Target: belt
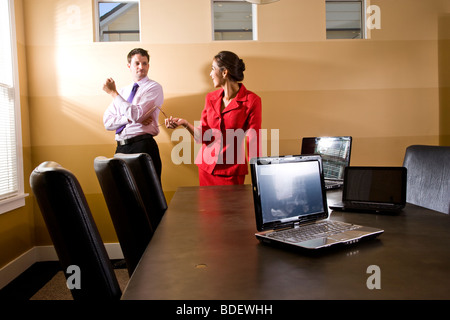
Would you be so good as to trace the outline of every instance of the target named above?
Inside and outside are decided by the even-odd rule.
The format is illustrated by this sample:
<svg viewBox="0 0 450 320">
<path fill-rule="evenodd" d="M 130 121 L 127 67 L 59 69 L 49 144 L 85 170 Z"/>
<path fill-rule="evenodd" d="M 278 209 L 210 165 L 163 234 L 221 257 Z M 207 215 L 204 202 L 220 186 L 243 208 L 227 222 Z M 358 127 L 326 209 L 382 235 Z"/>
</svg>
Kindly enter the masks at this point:
<svg viewBox="0 0 450 320">
<path fill-rule="evenodd" d="M 117 141 L 117 145 L 120 146 L 131 144 L 142 140 L 149 139 L 153 139 L 153 136 L 149 134 L 144 134 L 142 135 L 138 135 L 138 136 L 127 139 Z"/>
</svg>

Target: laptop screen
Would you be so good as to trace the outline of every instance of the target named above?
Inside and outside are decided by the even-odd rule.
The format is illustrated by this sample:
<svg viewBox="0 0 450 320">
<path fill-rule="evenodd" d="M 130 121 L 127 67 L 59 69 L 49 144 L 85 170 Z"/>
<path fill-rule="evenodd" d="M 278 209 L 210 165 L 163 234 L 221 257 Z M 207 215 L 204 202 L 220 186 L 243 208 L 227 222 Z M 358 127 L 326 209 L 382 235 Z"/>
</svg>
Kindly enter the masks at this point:
<svg viewBox="0 0 450 320">
<path fill-rule="evenodd" d="M 401 204 L 406 201 L 406 168 L 400 167 L 347 167 L 345 174 L 345 183 L 343 193 L 343 201 L 377 202 L 382 203 Z"/>
<path fill-rule="evenodd" d="M 302 143 L 301 154 L 317 154 L 322 156 L 323 168 L 323 174 L 326 179 L 335 179 L 342 180 L 344 177 L 344 168 L 349 165 L 350 161 L 352 136 L 343 136 L 341 137 L 306 137 L 302 139 Z"/>
<path fill-rule="evenodd" d="M 258 227 L 266 229 L 269 225 L 299 221 L 316 220 L 318 215 L 322 218 L 328 214 L 325 195 L 322 188 L 322 180 L 320 166 L 320 156 L 307 157 L 295 156 L 293 157 L 277 157 L 258 158 L 258 161 L 251 161 L 252 173 L 252 179 L 254 191 L 255 209 Z"/>
</svg>

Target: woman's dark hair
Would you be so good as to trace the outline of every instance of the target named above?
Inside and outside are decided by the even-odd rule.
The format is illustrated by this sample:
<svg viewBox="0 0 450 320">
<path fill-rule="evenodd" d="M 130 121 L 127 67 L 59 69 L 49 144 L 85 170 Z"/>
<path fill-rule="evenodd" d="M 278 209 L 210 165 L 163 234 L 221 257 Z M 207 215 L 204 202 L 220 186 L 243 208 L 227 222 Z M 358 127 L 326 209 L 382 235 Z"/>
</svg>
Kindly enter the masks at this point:
<svg viewBox="0 0 450 320">
<path fill-rule="evenodd" d="M 148 51 L 144 49 L 140 48 L 135 48 L 128 53 L 127 57 L 128 63 L 130 63 L 133 56 L 137 54 L 139 54 L 143 56 L 143 57 L 147 57 L 148 61 L 150 61 L 150 57 Z"/>
<path fill-rule="evenodd" d="M 235 53 L 228 51 L 220 51 L 214 58 L 216 61 L 218 66 L 222 69 L 227 69 L 231 80 L 238 81 L 242 81 L 244 78 L 245 64 L 242 59 L 239 58 Z"/>
</svg>

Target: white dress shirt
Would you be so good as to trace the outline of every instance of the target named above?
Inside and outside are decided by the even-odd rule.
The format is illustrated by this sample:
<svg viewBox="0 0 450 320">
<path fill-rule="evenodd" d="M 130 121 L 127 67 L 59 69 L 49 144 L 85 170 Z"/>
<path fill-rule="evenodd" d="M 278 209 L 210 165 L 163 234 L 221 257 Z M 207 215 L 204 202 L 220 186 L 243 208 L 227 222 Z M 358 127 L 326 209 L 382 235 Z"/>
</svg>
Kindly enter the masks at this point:
<svg viewBox="0 0 450 320">
<path fill-rule="evenodd" d="M 155 136 L 159 133 L 158 120 L 160 109 L 164 99 L 162 85 L 146 77 L 137 82 L 139 87 L 131 104 L 126 101 L 131 92 L 134 83 L 118 90 L 119 94 L 108 107 L 103 116 L 103 122 L 106 130 L 114 131 L 125 124 L 126 126 L 120 134 L 116 134 L 115 139 L 118 141 L 130 138 L 147 133 Z M 148 117 L 142 117 L 153 108 L 154 111 L 151 113 L 152 121 L 149 125 L 144 125 L 139 123 Z"/>
</svg>

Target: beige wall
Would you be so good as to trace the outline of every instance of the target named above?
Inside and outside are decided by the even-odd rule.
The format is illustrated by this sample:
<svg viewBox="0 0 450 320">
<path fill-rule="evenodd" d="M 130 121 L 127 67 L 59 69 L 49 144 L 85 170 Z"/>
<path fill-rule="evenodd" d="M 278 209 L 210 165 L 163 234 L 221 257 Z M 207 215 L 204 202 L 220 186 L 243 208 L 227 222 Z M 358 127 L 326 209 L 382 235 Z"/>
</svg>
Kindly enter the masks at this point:
<svg viewBox="0 0 450 320">
<path fill-rule="evenodd" d="M 21 65 L 27 85 L 23 90 L 25 109 L 30 112 L 22 119 L 30 140 L 24 147 L 29 149 L 30 163 L 24 175 L 28 177 L 31 169 L 46 160 L 53 160 L 73 171 L 79 179 L 105 242 L 117 241 L 93 168 L 93 161 L 96 156 L 112 156 L 115 150 L 113 133 L 104 131 L 101 117 L 111 99 L 101 89 L 105 77 L 113 77 L 120 87 L 132 81 L 126 66 L 126 54 L 134 47 L 143 47 L 149 50 L 151 57 L 149 76 L 163 85 L 166 99 L 163 107 L 167 113 L 193 120 L 199 119 L 206 93 L 213 89 L 209 74 L 211 59 L 220 50 L 233 50 L 243 58 L 247 66 L 244 84 L 263 99 L 263 129 L 280 129 L 280 154 L 299 154 L 301 137 L 313 135 L 352 135 L 354 139 L 352 165 L 401 165 L 407 145 L 450 143 L 441 137 L 448 134 L 449 121 L 448 90 L 448 36 L 443 35 L 448 20 L 438 18 L 449 12 L 448 0 L 371 0 L 371 4 L 379 5 L 381 9 L 381 30 L 372 30 L 369 40 L 325 40 L 325 6 L 322 0 L 281 0 L 276 3 L 258 7 L 258 41 L 211 42 L 211 17 L 210 0 L 163 0 L 141 1 L 141 43 L 93 43 L 93 0 L 17 0 L 23 31 Z M 163 187 L 169 199 L 179 186 L 197 185 L 197 171 L 195 165 L 173 165 L 170 152 L 175 143 L 170 141 L 171 131 L 163 129 L 157 138 L 163 161 Z M 22 238 L 28 238 L 25 245 L 16 245 L 14 236 L 0 236 L 0 248 L 12 245 L 18 256 L 26 246 L 51 244 L 44 225 L 31 197 L 27 201 L 26 220 Z M 20 225 L 21 213 L 13 212 L 10 219 Z M 0 257 L 0 266 L 14 255 L 10 253 L 7 258 Z M 0 215 L 0 226 L 8 218 Z"/>
<path fill-rule="evenodd" d="M 439 37 L 438 45 L 439 77 L 439 93 L 440 115 L 440 144 L 445 145 L 450 145 L 450 124 L 449 126 L 450 118 L 450 13 L 442 14 L 439 17 L 438 33 Z M 450 12 L 450 1 L 448 1 L 448 12 Z"/>
</svg>

